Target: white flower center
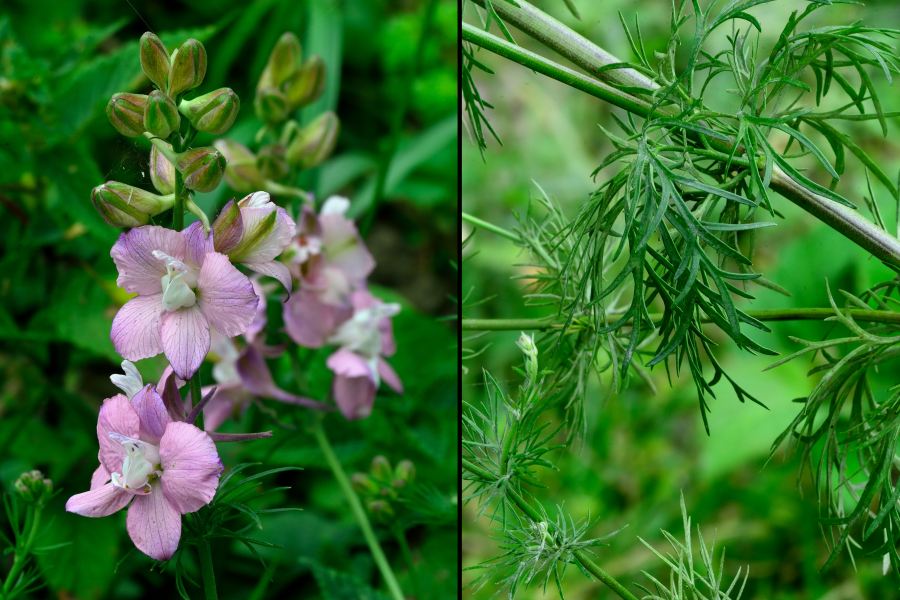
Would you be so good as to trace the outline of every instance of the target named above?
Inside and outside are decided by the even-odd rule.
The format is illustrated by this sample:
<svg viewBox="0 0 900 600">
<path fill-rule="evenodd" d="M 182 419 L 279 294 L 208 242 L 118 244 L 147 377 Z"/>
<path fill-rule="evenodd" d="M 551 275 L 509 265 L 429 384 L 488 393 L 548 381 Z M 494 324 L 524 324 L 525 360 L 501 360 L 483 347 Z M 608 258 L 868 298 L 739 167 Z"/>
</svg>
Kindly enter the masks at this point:
<svg viewBox="0 0 900 600">
<path fill-rule="evenodd" d="M 157 478 L 161 470 L 159 451 L 158 447 L 138 439 L 128 437 L 111 431 L 109 435 L 111 439 L 120 443 L 125 451 L 125 457 L 123 461 L 121 473 L 111 473 L 111 481 L 114 486 L 134 493 L 145 494 L 149 493 L 151 489 L 151 478 Z"/>
<path fill-rule="evenodd" d="M 165 262 L 167 273 L 161 279 L 163 294 L 162 302 L 165 311 L 172 311 L 193 306 L 196 302 L 196 296 L 193 289 L 197 284 L 197 276 L 184 262 L 155 249 L 152 254 L 157 259 Z"/>
<path fill-rule="evenodd" d="M 238 204 L 241 207 L 261 207 L 265 206 L 271 202 L 269 193 L 263 191 L 259 191 L 251 194 L 242 199 Z"/>
<path fill-rule="evenodd" d="M 125 393 L 129 400 L 133 398 L 144 386 L 143 380 L 141 375 L 134 364 L 129 361 L 125 360 L 120 364 L 125 374 L 114 374 L 110 376 L 111 382 Z"/>
<path fill-rule="evenodd" d="M 329 340 L 329 342 L 342 346 L 370 360 L 377 359 L 381 351 L 382 345 L 381 333 L 379 329 L 379 322 L 384 318 L 392 316 L 398 313 L 400 309 L 399 304 L 392 303 L 388 304 L 380 304 L 369 308 L 358 310 L 354 313 L 353 317 L 343 323 Z"/>
</svg>

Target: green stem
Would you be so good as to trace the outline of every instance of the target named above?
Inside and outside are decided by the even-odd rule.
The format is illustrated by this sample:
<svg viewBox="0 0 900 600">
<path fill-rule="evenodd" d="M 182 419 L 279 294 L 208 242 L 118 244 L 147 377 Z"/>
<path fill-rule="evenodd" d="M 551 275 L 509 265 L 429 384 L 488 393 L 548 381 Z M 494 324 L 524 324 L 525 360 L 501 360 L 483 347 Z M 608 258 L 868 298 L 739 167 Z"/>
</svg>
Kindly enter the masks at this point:
<svg viewBox="0 0 900 600">
<path fill-rule="evenodd" d="M 28 533 L 23 544 L 19 547 L 16 550 L 12 566 L 2 587 L 2 599 L 7 600 L 13 598 L 10 594 L 15 587 L 15 584 L 22 570 L 27 563 L 41 520 L 41 516 L 43 508 L 43 504 L 39 503 L 33 506 L 33 512 L 30 519 L 26 518 L 26 523 L 28 523 Z"/>
<path fill-rule="evenodd" d="M 462 329 L 473 331 L 541 331 L 565 328 L 565 323 L 548 318 L 521 318 L 517 319 L 462 319 Z M 751 310 L 745 311 L 748 316 L 764 322 L 787 321 L 815 321 L 824 320 L 835 316 L 835 311 L 831 308 L 816 308 L 770 309 Z M 852 309 L 842 309 L 841 312 L 857 321 L 875 323 L 896 324 L 900 325 L 900 312 L 880 310 Z M 650 313 L 651 322 L 658 323 L 663 319 L 663 313 Z M 708 318 L 704 318 L 703 322 L 713 322 Z"/>
<path fill-rule="evenodd" d="M 215 576 L 209 541 L 204 537 L 199 545 L 198 543 L 198 551 L 200 560 L 204 592 L 204 598 L 207 600 L 218 600 Z"/>
<path fill-rule="evenodd" d="M 175 172 L 175 199 L 173 207 L 172 228 L 177 231 L 181 231 L 184 227 L 185 197 L 185 190 L 182 173 L 176 169 Z"/>
<path fill-rule="evenodd" d="M 420 597 L 418 580 L 414 564 L 411 550 L 406 539 L 405 532 L 398 528 L 392 527 L 394 535 L 406 563 L 410 579 L 413 589 L 413 596 L 417 598 Z"/>
<path fill-rule="evenodd" d="M 625 586 L 594 562 L 587 552 L 579 550 L 572 553 L 583 568 L 608 587 L 623 600 L 639 600 Z M 518 493 L 514 489 L 506 488 L 506 498 L 510 501 L 533 522 L 538 523 L 545 522 L 545 518 Z M 488 471 L 476 465 L 467 459 L 462 459 L 463 468 L 479 479 L 486 482 L 496 481 L 497 477 Z M 548 529 L 553 527 L 553 522 L 547 522 Z"/>
<path fill-rule="evenodd" d="M 492 232 L 517 243 L 521 241 L 520 237 L 515 233 L 493 224 L 473 216 L 463 211 L 461 214 L 463 220 L 475 226 Z"/>
<path fill-rule="evenodd" d="M 322 424 L 322 416 L 317 414 L 313 420 L 313 433 L 327 462 L 345 497 L 369 547 L 370 551 L 391 595 L 394 600 L 404 600 L 403 594 L 370 524 L 359 498 L 353 489 L 341 465 L 328 440 Z"/>
<path fill-rule="evenodd" d="M 202 395 L 200 374 L 198 370 L 190 379 L 191 407 L 198 405 L 202 399 Z M 202 431 L 204 430 L 203 415 L 203 411 L 199 411 L 195 425 Z"/>
</svg>

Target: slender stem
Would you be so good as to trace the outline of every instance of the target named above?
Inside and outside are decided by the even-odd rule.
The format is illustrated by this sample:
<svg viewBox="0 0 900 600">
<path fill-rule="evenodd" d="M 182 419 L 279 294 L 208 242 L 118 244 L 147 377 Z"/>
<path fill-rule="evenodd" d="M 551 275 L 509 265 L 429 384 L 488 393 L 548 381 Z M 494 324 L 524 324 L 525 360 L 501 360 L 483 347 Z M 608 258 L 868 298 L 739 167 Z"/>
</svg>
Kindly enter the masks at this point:
<svg viewBox="0 0 900 600">
<path fill-rule="evenodd" d="M 199 405 L 202 399 L 201 384 L 199 369 L 190 380 L 191 406 L 195 407 Z M 198 412 L 196 419 L 196 425 L 199 429 L 204 430 L 203 415 L 202 410 Z"/>
<path fill-rule="evenodd" d="M 517 243 L 521 241 L 519 236 L 513 232 L 478 218 L 463 211 L 461 214 L 463 220 L 475 226 L 492 232 Z"/>
<path fill-rule="evenodd" d="M 32 514 L 30 519 L 26 518 L 26 523 L 28 523 L 28 534 L 23 544 L 16 550 L 12 566 L 2 587 L 2 597 L 4 600 L 11 598 L 10 593 L 15 587 L 15 584 L 22 570 L 27 563 L 41 520 L 41 516 L 44 505 L 40 502 L 34 505 Z"/>
<path fill-rule="evenodd" d="M 218 600 L 215 576 L 209 541 L 205 537 L 198 545 L 198 551 L 201 565 L 204 593 L 205 600 Z"/>
<path fill-rule="evenodd" d="M 594 562 L 587 552 L 579 550 L 572 553 L 581 566 L 613 591 L 623 600 L 639 600 L 625 586 Z M 546 521 L 539 511 L 532 506 L 515 490 L 507 488 L 506 497 L 515 505 L 530 519 L 537 523 Z M 479 479 L 486 481 L 496 481 L 497 477 L 488 471 L 476 465 L 467 459 L 462 459 L 463 468 Z M 552 528 L 554 523 L 548 522 L 548 528 Z"/>
<path fill-rule="evenodd" d="M 405 532 L 401 529 L 397 527 L 392 527 L 394 535 L 406 563 L 412 587 L 413 596 L 417 598 L 420 596 L 418 579 L 413 560 L 412 553 L 406 538 Z"/>
<path fill-rule="evenodd" d="M 313 433 L 328 464 L 343 493 L 362 532 L 375 562 L 378 567 L 391 595 L 394 600 L 404 600 L 403 594 L 370 524 L 359 498 L 353 489 L 342 467 L 329 442 L 323 427 L 321 415 L 317 415 L 313 420 Z"/>
<path fill-rule="evenodd" d="M 176 169 L 175 172 L 175 199 L 173 207 L 172 228 L 177 231 L 181 231 L 184 227 L 185 197 L 185 190 L 182 173 Z"/>
<path fill-rule="evenodd" d="M 495 331 L 511 331 L 530 330 L 539 331 L 561 329 L 565 326 L 564 322 L 556 321 L 551 318 L 522 318 L 518 319 L 462 319 L 462 330 Z M 764 322 L 785 321 L 816 321 L 823 320 L 836 316 L 833 308 L 816 308 L 766 309 L 745 311 L 748 316 Z M 842 309 L 842 313 L 848 315 L 857 321 L 875 323 L 900 324 L 900 312 L 880 310 L 852 309 Z M 651 322 L 658 323 L 663 319 L 663 313 L 650 313 Z M 711 322 L 710 318 L 704 318 L 702 322 Z"/>
</svg>

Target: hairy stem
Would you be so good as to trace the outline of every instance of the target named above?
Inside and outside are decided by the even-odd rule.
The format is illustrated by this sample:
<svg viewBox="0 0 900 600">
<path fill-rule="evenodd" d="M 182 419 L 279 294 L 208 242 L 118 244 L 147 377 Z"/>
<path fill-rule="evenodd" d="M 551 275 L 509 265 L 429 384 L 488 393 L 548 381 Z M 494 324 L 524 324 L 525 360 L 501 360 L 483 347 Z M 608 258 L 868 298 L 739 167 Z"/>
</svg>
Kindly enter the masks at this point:
<svg viewBox="0 0 900 600">
<path fill-rule="evenodd" d="M 326 460 L 348 503 L 369 547 L 370 551 L 391 595 L 394 600 L 404 600 L 404 596 L 389 563 L 386 558 L 360 501 L 329 442 L 323 427 L 321 415 L 317 415 L 313 420 L 313 433 Z"/>
<path fill-rule="evenodd" d="M 900 240 L 882 230 L 855 212 L 834 201 L 813 192 L 794 180 L 776 165 L 770 183 L 770 188 L 834 229 L 871 254 L 895 269 L 900 269 Z M 644 117 L 659 117 L 674 116 L 670 110 L 653 108 L 647 103 L 625 92 L 488 33 L 467 23 L 462 23 L 463 39 L 530 69 L 582 91 L 634 114 Z M 561 53 L 568 48 L 572 37 L 579 35 L 563 26 L 561 31 L 552 28 L 541 40 L 546 46 Z M 732 143 L 710 139 L 709 143 L 725 152 L 730 152 Z M 607 54 L 607 64 L 622 62 Z M 596 63 L 592 71 L 605 65 Z M 499 2 L 494 5 L 499 8 L 504 2 Z M 582 53 L 581 58 L 586 61 L 586 55 Z M 647 89 L 655 89 L 656 84 Z"/>
<path fill-rule="evenodd" d="M 583 568 L 613 591 L 623 600 L 638 600 L 636 596 L 628 590 L 625 586 L 595 563 L 588 553 L 582 550 L 576 550 L 573 555 Z M 534 523 L 544 522 L 542 515 L 517 492 L 508 488 L 505 493 L 506 498 Z M 473 475 L 479 480 L 488 481 L 496 481 L 497 477 L 467 459 L 463 459 L 462 464 L 464 469 Z M 548 523 L 548 527 L 553 527 L 552 523 Z"/>
<path fill-rule="evenodd" d="M 510 330 L 541 331 L 565 328 L 565 322 L 557 321 L 552 318 L 522 318 L 520 319 L 462 319 L 462 329 L 474 331 L 503 331 Z M 836 316 L 833 308 L 817 308 L 767 309 L 746 311 L 746 315 L 764 322 L 824 320 Z M 848 315 L 857 321 L 875 323 L 900 324 L 900 312 L 859 309 L 843 309 L 842 313 Z M 663 313 L 650 313 L 650 319 L 655 323 L 661 322 Z M 704 318 L 702 322 L 713 322 L 709 318 Z"/>
<path fill-rule="evenodd" d="M 204 595 L 205 600 L 218 600 L 215 576 L 209 541 L 204 537 L 200 544 L 198 544 L 198 551 L 200 560 L 203 583 Z"/>
</svg>

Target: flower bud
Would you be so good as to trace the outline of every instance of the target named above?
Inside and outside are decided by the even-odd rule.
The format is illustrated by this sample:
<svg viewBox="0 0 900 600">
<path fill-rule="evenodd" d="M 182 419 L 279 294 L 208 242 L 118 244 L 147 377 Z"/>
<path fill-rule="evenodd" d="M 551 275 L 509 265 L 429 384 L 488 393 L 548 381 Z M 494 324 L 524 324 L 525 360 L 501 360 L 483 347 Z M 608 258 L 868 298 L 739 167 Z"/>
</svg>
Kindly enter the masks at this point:
<svg viewBox="0 0 900 600">
<path fill-rule="evenodd" d="M 382 455 L 376 455 L 372 460 L 370 470 L 371 473 L 374 478 L 379 481 L 390 481 L 392 477 L 392 469 L 390 463 L 386 457 Z"/>
<path fill-rule="evenodd" d="M 270 87 L 278 87 L 292 75 L 300 65 L 302 52 L 300 42 L 296 35 L 291 32 L 285 32 L 278 40 L 272 51 L 258 83 L 258 89 Z"/>
<path fill-rule="evenodd" d="M 156 145 L 152 145 L 150 154 L 149 169 L 151 181 L 158 192 L 165 195 L 174 193 L 175 187 L 175 167 L 159 150 Z"/>
<path fill-rule="evenodd" d="M 52 481 L 44 476 L 42 472 L 37 470 L 33 470 L 21 474 L 16 480 L 14 484 L 14 488 L 21 498 L 27 502 L 43 503 L 50 495 L 53 489 Z"/>
<path fill-rule="evenodd" d="M 405 486 L 413 481 L 415 477 L 415 467 L 411 460 L 402 460 L 396 467 L 394 471 L 394 478 L 392 484 L 395 488 L 400 488 Z"/>
<path fill-rule="evenodd" d="M 144 117 L 144 126 L 147 131 L 156 136 L 164 139 L 168 137 L 173 131 L 177 131 L 180 125 L 180 117 L 177 108 L 172 100 L 162 92 L 155 90 L 149 96 L 145 110 Z"/>
<path fill-rule="evenodd" d="M 184 100 L 179 103 L 179 111 L 186 116 L 197 130 L 218 135 L 228 130 L 234 122 L 240 107 L 240 101 L 236 93 L 229 88 L 221 88 L 188 101 Z"/>
<path fill-rule="evenodd" d="M 290 164 L 303 168 L 309 168 L 321 164 L 332 152 L 336 143 L 339 130 L 339 122 L 337 117 L 334 113 L 329 111 L 319 116 L 298 133 L 287 149 L 287 159 Z"/>
<path fill-rule="evenodd" d="M 149 217 L 156 215 L 168 209 L 172 206 L 174 199 L 156 195 L 139 188 L 115 181 L 109 181 L 92 189 L 91 199 L 94 206 L 107 223 L 119 227 L 134 227 L 145 224 L 149 221 Z"/>
<path fill-rule="evenodd" d="M 285 151 L 284 147 L 278 144 L 274 144 L 263 147 L 258 151 L 256 163 L 260 172 L 265 179 L 269 179 L 277 181 L 288 175 L 290 168 L 285 158 Z"/>
<path fill-rule="evenodd" d="M 117 131 L 127 137 L 136 137 L 142 135 L 145 130 L 144 125 L 144 113 L 148 98 L 146 95 L 126 93 L 117 93 L 111 97 L 106 107 L 106 113 L 110 122 Z"/>
<path fill-rule="evenodd" d="M 537 380 L 538 372 L 538 349 L 535 343 L 532 335 L 529 335 L 522 332 L 516 343 L 520 350 L 523 352 L 525 364 L 525 372 L 528 384 L 533 383 Z"/>
<path fill-rule="evenodd" d="M 324 89 L 325 79 L 325 64 L 319 56 L 312 57 L 285 82 L 283 87 L 289 106 L 293 109 L 309 104 L 318 98 Z"/>
<path fill-rule="evenodd" d="M 254 108 L 258 117 L 266 123 L 275 124 L 282 122 L 288 117 L 289 109 L 285 95 L 275 88 L 264 88 L 258 90 L 254 102 Z"/>
<path fill-rule="evenodd" d="M 351 483 L 354 490 L 358 493 L 372 496 L 377 493 L 378 488 L 367 474 L 356 472 L 351 477 Z"/>
<path fill-rule="evenodd" d="M 199 86 L 205 77 L 207 66 L 207 56 L 206 51 L 202 43 L 195 39 L 188 39 L 172 53 L 168 84 L 168 93 L 173 99 L 186 92 Z"/>
<path fill-rule="evenodd" d="M 160 90 L 165 91 L 168 79 L 170 66 L 169 59 L 169 53 L 160 38 L 151 32 L 145 32 L 140 39 L 140 60 L 142 71 L 155 86 Z"/>
<path fill-rule="evenodd" d="M 240 209 L 234 200 L 230 200 L 222 209 L 217 216 L 212 226 L 215 251 L 226 254 L 234 248 L 240 241 L 243 231 L 243 222 Z"/>
<path fill-rule="evenodd" d="M 372 500 L 367 503 L 368 512 L 376 519 L 380 521 L 386 521 L 394 515 L 394 511 L 389 503 L 383 500 Z"/>
<path fill-rule="evenodd" d="M 256 157 L 249 149 L 238 143 L 228 139 L 219 139 L 214 142 L 214 146 L 225 158 L 227 162 L 225 174 L 225 179 L 228 185 L 237 192 L 246 194 L 264 187 L 264 180 L 257 166 Z"/>
<path fill-rule="evenodd" d="M 186 151 L 179 156 L 176 167 L 182 174 L 184 178 L 184 185 L 190 189 L 201 192 L 210 192 L 219 184 L 225 171 L 226 161 L 222 154 L 210 146 Z"/>
</svg>

